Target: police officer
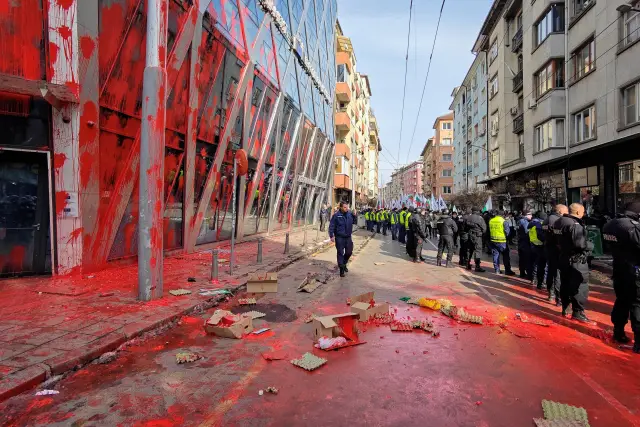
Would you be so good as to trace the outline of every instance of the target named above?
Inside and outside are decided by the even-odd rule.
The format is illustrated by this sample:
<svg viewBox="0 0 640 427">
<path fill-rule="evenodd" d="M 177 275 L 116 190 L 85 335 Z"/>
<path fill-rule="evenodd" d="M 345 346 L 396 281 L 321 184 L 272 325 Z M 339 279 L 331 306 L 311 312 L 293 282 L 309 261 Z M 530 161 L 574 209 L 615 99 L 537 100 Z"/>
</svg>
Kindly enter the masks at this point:
<svg viewBox="0 0 640 427">
<path fill-rule="evenodd" d="M 458 227 L 458 231 L 454 234 L 453 238 L 454 248 L 457 248 L 459 244 L 459 235 L 462 230 L 461 223 L 462 223 L 461 218 L 462 220 L 461 216 L 458 216 L 458 213 L 454 211 L 454 212 L 451 213 L 451 219 L 455 222 Z"/>
<path fill-rule="evenodd" d="M 614 339 L 621 343 L 630 342 L 624 331 L 628 319 L 630 318 L 635 341 L 633 349 L 634 353 L 640 353 L 640 225 L 639 221 L 640 207 L 640 200 L 626 205 L 623 216 L 610 221 L 603 227 L 603 237 L 611 246 L 613 258 L 613 284 L 616 298 L 611 315 L 611 320 L 614 326 Z"/>
<path fill-rule="evenodd" d="M 588 296 L 588 290 L 589 270 L 587 264 L 587 258 L 592 247 L 587 238 L 587 231 L 583 224 L 584 206 L 578 203 L 569 205 L 569 213 L 556 221 L 553 226 L 553 230 L 559 245 L 560 255 L 559 266 L 561 278 L 561 291 L 562 315 L 566 316 L 569 305 L 572 305 L 572 319 L 584 323 L 591 323 L 584 311 Z"/>
<path fill-rule="evenodd" d="M 531 280 L 533 279 L 532 272 L 530 269 L 530 253 L 531 255 L 530 242 L 528 232 L 529 223 L 532 218 L 531 212 L 525 212 L 522 217 L 518 221 L 518 229 L 517 234 L 520 277 L 526 279 Z"/>
<path fill-rule="evenodd" d="M 557 278 L 558 274 L 558 265 L 559 251 L 556 236 L 553 232 L 553 227 L 556 221 L 564 215 L 568 213 L 568 209 L 564 204 L 559 204 L 554 207 L 554 212 L 549 215 L 546 220 L 543 221 L 542 226 L 545 236 L 544 246 L 545 252 L 545 256 L 547 260 L 547 274 L 546 285 L 548 293 L 548 301 L 551 302 L 555 301 L 556 306 L 560 306 L 560 280 Z"/>
<path fill-rule="evenodd" d="M 403 226 L 406 230 L 406 251 L 413 259 L 414 255 L 413 255 L 416 243 L 415 235 L 411 229 L 409 225 L 410 219 L 413 215 L 415 211 L 415 208 L 411 207 L 405 217 L 405 222 Z"/>
<path fill-rule="evenodd" d="M 413 257 L 413 262 L 416 263 L 420 261 L 425 261 L 425 259 L 422 255 L 423 243 L 427 237 L 425 232 L 426 230 L 424 211 L 421 209 L 412 214 L 409 221 L 409 228 L 414 244 L 410 253 L 408 254 Z"/>
<path fill-rule="evenodd" d="M 323 232 L 325 231 L 326 224 L 329 218 L 329 209 L 328 207 L 324 202 L 321 209 L 319 213 L 320 221 L 320 231 Z"/>
<path fill-rule="evenodd" d="M 406 217 L 408 214 L 406 206 L 403 205 L 403 206 L 398 216 L 399 221 L 397 225 L 398 233 L 398 241 L 403 244 L 407 243 L 406 242 L 406 230 L 405 225 Z"/>
<path fill-rule="evenodd" d="M 331 239 L 335 244 L 337 251 L 337 261 L 340 272 L 340 277 L 344 277 L 346 272 L 348 272 L 347 264 L 352 254 L 353 249 L 352 232 L 353 224 L 356 218 L 354 214 L 349 211 L 349 206 L 347 202 L 341 201 L 337 212 L 331 218 L 328 231 Z"/>
<path fill-rule="evenodd" d="M 398 236 L 398 230 L 397 226 L 399 217 L 398 219 L 399 214 L 398 213 L 397 208 L 393 208 L 390 214 L 389 223 L 390 221 L 390 226 L 391 230 L 392 240 L 397 240 Z"/>
<path fill-rule="evenodd" d="M 389 222 L 389 212 L 387 209 L 383 209 L 382 212 L 382 219 L 383 235 L 386 236 Z"/>
<path fill-rule="evenodd" d="M 452 260 L 453 256 L 454 236 L 458 231 L 458 227 L 456 223 L 449 215 L 449 210 L 444 209 L 436 224 L 439 235 L 438 248 L 436 262 L 438 266 L 442 266 L 442 259 L 443 251 L 446 250 L 447 254 L 446 267 L 451 268 L 453 267 Z"/>
<path fill-rule="evenodd" d="M 544 249 L 544 242 L 546 238 L 542 225 L 543 221 L 547 219 L 547 215 L 543 211 L 538 211 L 533 219 L 529 224 L 529 229 L 528 233 L 531 244 L 530 253 L 530 265 L 529 270 L 531 274 L 536 273 L 534 279 L 537 279 L 537 289 L 542 291 L 547 260 Z"/>
<path fill-rule="evenodd" d="M 475 272 L 486 272 L 481 266 L 481 261 L 480 256 L 482 248 L 482 243 L 483 237 L 486 233 L 487 229 L 487 225 L 478 208 L 473 208 L 471 215 L 467 216 L 464 226 L 466 231 L 468 234 L 467 251 L 465 257 L 467 270 L 471 270 L 471 261 L 475 260 Z"/>
<path fill-rule="evenodd" d="M 370 218 L 369 209 L 367 209 L 364 211 L 364 215 L 366 224 L 366 230 L 369 231 L 370 231 Z"/>
<path fill-rule="evenodd" d="M 469 235 L 468 231 L 466 227 L 466 221 L 469 215 L 462 212 L 457 221 L 458 228 L 459 242 L 459 266 L 467 266 L 467 259 L 468 243 Z"/>
<path fill-rule="evenodd" d="M 504 217 L 493 211 L 490 214 L 491 218 L 489 221 L 489 244 L 492 252 L 494 269 L 496 274 L 501 274 L 500 267 L 500 255 L 502 255 L 505 268 L 505 274 L 511 276 L 516 275 L 511 269 L 509 248 L 507 242 L 507 237 L 511 230 L 510 225 L 505 221 Z"/>
</svg>

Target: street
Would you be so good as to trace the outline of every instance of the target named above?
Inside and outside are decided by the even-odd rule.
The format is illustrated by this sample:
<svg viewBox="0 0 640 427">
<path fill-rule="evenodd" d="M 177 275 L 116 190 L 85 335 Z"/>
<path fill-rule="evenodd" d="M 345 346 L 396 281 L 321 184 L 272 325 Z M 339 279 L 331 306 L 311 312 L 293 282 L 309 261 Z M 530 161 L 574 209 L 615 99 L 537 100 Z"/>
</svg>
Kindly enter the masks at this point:
<svg viewBox="0 0 640 427">
<path fill-rule="evenodd" d="M 640 358 L 612 343 L 609 316 L 614 294 L 609 284 L 592 284 L 587 313 L 598 324 L 588 328 L 560 316 L 560 308 L 551 305 L 527 282 L 488 273 L 472 273 L 457 267 L 448 269 L 435 266 L 435 242 L 425 242 L 425 263 L 411 264 L 400 243 L 376 234 L 352 259 L 346 278 L 338 278 L 335 266 L 335 249 L 331 248 L 313 257 L 302 259 L 278 272 L 278 293 L 265 295 L 251 308 L 267 315 L 254 321 L 254 328 L 270 327 L 268 332 L 238 340 L 206 335 L 202 325 L 215 309 L 185 318 L 174 328 L 145 340 L 135 340 L 110 363 L 89 365 L 71 374 L 53 387 L 60 394 L 36 397 L 33 389 L 0 404 L 1 425 L 65 425 L 82 426 L 117 425 L 163 426 L 182 425 L 222 426 L 528 426 L 543 416 L 541 401 L 545 399 L 586 408 L 591 426 L 640 426 Z M 388 301 L 396 318 L 431 319 L 441 335 L 437 338 L 421 331 L 394 332 L 386 325 L 361 324 L 362 345 L 329 352 L 314 349 L 312 324 L 304 321 L 309 314 L 322 315 L 347 312 L 346 298 L 374 290 L 376 302 Z M 436 311 L 399 301 L 399 297 L 445 298 L 484 319 L 483 326 L 458 322 Z M 311 293 L 295 292 L 307 273 L 331 272 L 334 278 Z M 288 362 L 309 351 L 328 360 L 327 364 L 309 373 Z M 176 364 L 176 354 L 182 351 L 194 352 L 204 357 L 192 363 Z M 261 354 L 274 351 L 286 353 L 285 360 L 266 361 Z M 219 306 L 239 313 L 238 295 Z M 354 238 L 356 248 L 365 243 L 369 233 L 360 230 Z M 278 394 L 258 393 L 270 386 L 277 388 Z M 545 327 L 530 321 L 549 322 Z"/>
</svg>

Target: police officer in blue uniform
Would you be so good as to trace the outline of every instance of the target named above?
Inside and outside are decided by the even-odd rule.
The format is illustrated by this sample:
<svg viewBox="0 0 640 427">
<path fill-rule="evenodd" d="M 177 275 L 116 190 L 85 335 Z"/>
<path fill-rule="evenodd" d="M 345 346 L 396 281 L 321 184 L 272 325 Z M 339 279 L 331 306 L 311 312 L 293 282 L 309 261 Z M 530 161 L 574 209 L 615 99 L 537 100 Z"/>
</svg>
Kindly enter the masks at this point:
<svg viewBox="0 0 640 427">
<path fill-rule="evenodd" d="M 349 211 L 349 206 L 347 202 L 341 201 L 337 212 L 331 218 L 329 226 L 329 235 L 331 239 L 335 244 L 337 251 L 337 261 L 340 272 L 340 277 L 345 277 L 345 273 L 348 272 L 347 264 L 352 254 L 353 250 L 352 231 L 354 223 L 356 219 L 355 214 Z"/>
</svg>

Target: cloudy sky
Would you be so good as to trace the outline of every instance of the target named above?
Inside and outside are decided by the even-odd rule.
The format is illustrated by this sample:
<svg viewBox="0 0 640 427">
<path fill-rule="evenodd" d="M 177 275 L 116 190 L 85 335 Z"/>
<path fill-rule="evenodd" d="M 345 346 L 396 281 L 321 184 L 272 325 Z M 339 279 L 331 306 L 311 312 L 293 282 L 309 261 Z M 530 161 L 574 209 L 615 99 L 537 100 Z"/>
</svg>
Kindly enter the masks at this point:
<svg viewBox="0 0 640 427">
<path fill-rule="evenodd" d="M 372 104 L 380 129 L 383 150 L 380 163 L 381 175 L 384 183 L 388 182 L 392 169 L 397 166 L 417 159 L 428 138 L 433 135 L 433 124 L 436 117 L 447 112 L 451 101 L 450 93 L 463 79 L 474 57 L 471 51 L 492 0 L 446 0 L 421 111 L 413 140 L 412 136 L 437 22 L 441 0 L 413 0 L 414 19 L 412 23 L 407 82 L 407 90 L 402 138 L 399 144 L 409 10 L 410 0 L 338 0 L 338 18 L 345 35 L 352 39 L 357 62 L 357 71 L 369 75 L 372 92 Z"/>
</svg>

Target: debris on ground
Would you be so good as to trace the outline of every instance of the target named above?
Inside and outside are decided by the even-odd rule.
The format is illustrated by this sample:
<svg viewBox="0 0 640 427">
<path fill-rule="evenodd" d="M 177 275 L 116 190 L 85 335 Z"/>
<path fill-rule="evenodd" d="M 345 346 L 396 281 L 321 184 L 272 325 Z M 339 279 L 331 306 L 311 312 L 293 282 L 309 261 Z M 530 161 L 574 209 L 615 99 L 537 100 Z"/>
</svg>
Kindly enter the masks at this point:
<svg viewBox="0 0 640 427">
<path fill-rule="evenodd" d="M 390 324 L 395 321 L 394 320 L 394 316 L 390 313 L 387 313 L 383 314 L 376 314 L 373 318 L 373 323 L 379 325 Z"/>
<path fill-rule="evenodd" d="M 411 323 L 405 322 L 401 322 L 397 321 L 395 322 L 390 324 L 390 327 L 391 331 L 402 332 L 412 332 L 413 330 L 413 326 Z"/>
<path fill-rule="evenodd" d="M 313 321 L 314 317 L 314 315 L 313 314 L 310 314 L 306 315 L 304 319 L 303 318 L 304 323 L 311 323 Z"/>
<path fill-rule="evenodd" d="M 274 394 L 278 394 L 279 390 L 275 387 L 274 387 L 271 386 L 266 388 L 266 392 L 269 393 Z"/>
<path fill-rule="evenodd" d="M 221 337 L 241 339 L 244 334 L 247 334 L 253 331 L 253 319 L 249 316 L 242 314 L 236 315 L 229 311 L 217 309 L 214 313 L 205 323 L 204 327 L 207 333 L 213 334 Z"/>
<path fill-rule="evenodd" d="M 255 305 L 257 302 L 255 298 L 239 298 L 238 301 L 239 305 Z"/>
<path fill-rule="evenodd" d="M 106 297 L 115 295 L 115 292 L 107 292 L 105 293 L 101 293 L 97 296 L 102 297 Z"/>
<path fill-rule="evenodd" d="M 179 364 L 190 363 L 198 360 L 202 358 L 202 356 L 196 353 L 188 352 L 181 352 L 176 354 L 176 362 Z"/>
<path fill-rule="evenodd" d="M 317 289 L 320 285 L 329 283 L 329 282 L 334 276 L 330 274 L 324 273 L 316 273 L 307 275 L 303 281 L 299 284 L 297 288 L 298 292 L 304 292 L 311 293 Z"/>
<path fill-rule="evenodd" d="M 424 298 L 424 297 L 418 299 L 417 304 L 421 307 L 430 308 L 428 309 L 439 311 L 442 306 L 439 300 Z"/>
<path fill-rule="evenodd" d="M 383 266 L 387 264 L 383 262 L 382 262 L 374 262 L 374 265 L 379 266 Z"/>
<path fill-rule="evenodd" d="M 314 355 L 308 352 L 302 356 L 298 359 L 291 360 L 291 363 L 295 366 L 299 367 L 308 371 L 312 371 L 327 363 L 327 359 L 321 358 Z"/>
<path fill-rule="evenodd" d="M 232 292 L 226 289 L 200 289 L 198 293 L 202 296 L 226 295 L 229 295 L 233 296 Z"/>
<path fill-rule="evenodd" d="M 554 421 L 558 420 L 569 421 L 574 421 L 581 422 L 583 426 L 589 427 L 587 411 L 583 408 L 560 403 L 548 400 L 542 400 L 542 407 L 544 414 L 544 419 L 548 421 Z"/>
<path fill-rule="evenodd" d="M 526 314 L 516 313 L 516 318 L 523 322 L 524 323 L 529 323 L 541 326 L 547 327 L 551 326 L 551 322 L 545 322 L 540 320 L 534 319 L 530 319 Z"/>
<path fill-rule="evenodd" d="M 273 272 L 274 273 L 259 274 L 251 276 L 249 278 L 246 285 L 247 291 L 249 293 L 276 293 L 278 290 L 278 282 L 277 273 Z"/>
<path fill-rule="evenodd" d="M 261 397 L 264 393 L 264 392 L 262 389 L 258 391 L 258 393 Z"/>
<path fill-rule="evenodd" d="M 366 321 L 377 314 L 389 314 L 389 304 L 385 302 L 383 303 L 376 303 L 374 292 L 368 292 L 354 297 L 350 297 L 348 300 L 351 307 L 351 311 L 359 315 L 359 320 Z"/>
<path fill-rule="evenodd" d="M 249 316 L 253 319 L 261 318 L 266 316 L 266 314 L 258 311 L 253 310 L 245 313 L 244 314 Z"/>
<path fill-rule="evenodd" d="M 117 352 L 115 351 L 110 351 L 112 352 L 107 352 L 102 354 L 96 361 L 95 363 L 100 364 L 106 364 L 111 362 L 117 358 Z"/>
<path fill-rule="evenodd" d="M 333 338 L 342 336 L 348 340 L 356 342 L 359 341 L 358 334 L 359 334 L 358 325 L 358 315 L 353 313 L 344 313 L 339 314 L 317 317 L 314 318 L 314 337 L 316 341 L 322 337 L 326 337 Z"/>
<path fill-rule="evenodd" d="M 259 335 L 266 332 L 270 330 L 272 328 L 263 328 L 252 332 L 253 335 Z"/>
<path fill-rule="evenodd" d="M 196 282 L 196 278 L 192 277 L 188 277 L 187 280 L 189 282 Z"/>
<path fill-rule="evenodd" d="M 52 388 L 59 382 L 64 378 L 64 375 L 57 375 L 50 378 L 41 384 L 42 389 L 50 389 Z"/>
<path fill-rule="evenodd" d="M 411 300 L 413 298 L 406 296 L 408 297 L 403 297 L 399 298 L 399 300 L 405 302 L 405 303 Z"/>
<path fill-rule="evenodd" d="M 191 292 L 190 290 L 182 289 L 178 289 L 174 290 L 170 290 L 169 293 L 170 294 L 174 296 L 181 296 L 191 294 Z"/>
<path fill-rule="evenodd" d="M 267 361 L 282 360 L 287 358 L 287 354 L 288 353 L 283 350 L 274 350 L 276 351 L 262 353 L 262 357 Z"/>
<path fill-rule="evenodd" d="M 41 390 L 35 393 L 36 396 L 40 396 L 55 395 L 59 394 L 60 392 L 56 390 L 46 389 L 45 390 Z"/>
<path fill-rule="evenodd" d="M 478 324 L 483 325 L 483 316 L 474 315 L 467 313 L 462 307 L 458 307 L 454 305 L 446 306 L 443 305 L 440 310 L 443 314 L 456 320 L 465 322 Z"/>
<path fill-rule="evenodd" d="M 586 427 L 585 423 L 580 421 L 564 420 L 547 420 L 540 418 L 534 418 L 533 420 L 536 427 Z"/>
<path fill-rule="evenodd" d="M 346 338 L 342 337 L 329 338 L 327 337 L 319 337 L 317 345 L 316 343 L 314 347 L 325 350 L 330 349 L 336 347 L 343 346 L 347 344 Z"/>
</svg>

